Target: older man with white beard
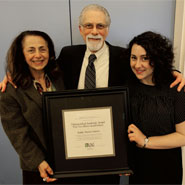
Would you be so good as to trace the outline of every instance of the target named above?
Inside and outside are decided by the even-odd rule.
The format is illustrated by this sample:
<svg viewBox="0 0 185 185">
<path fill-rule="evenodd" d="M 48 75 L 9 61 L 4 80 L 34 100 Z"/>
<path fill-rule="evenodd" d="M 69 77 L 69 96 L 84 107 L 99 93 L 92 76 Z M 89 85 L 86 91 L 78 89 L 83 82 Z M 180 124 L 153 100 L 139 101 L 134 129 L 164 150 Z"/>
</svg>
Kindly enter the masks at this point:
<svg viewBox="0 0 185 185">
<path fill-rule="evenodd" d="M 96 77 L 95 80 L 96 88 L 103 87 L 117 86 L 122 85 L 127 78 L 127 74 L 129 74 L 129 63 L 125 61 L 123 57 L 124 55 L 125 49 L 120 47 L 112 46 L 108 43 L 105 40 L 108 34 L 111 20 L 108 11 L 104 7 L 97 5 L 93 4 L 85 7 L 82 11 L 79 18 L 79 27 L 80 33 L 84 40 L 87 45 L 82 45 L 68 46 L 63 48 L 58 58 L 58 62 L 63 72 L 64 76 L 64 82 L 67 89 L 85 89 L 85 79 L 87 67 L 89 62 L 88 59 L 91 54 L 95 54 L 96 58 L 94 62 L 95 72 Z M 114 175 L 105 175 L 89 177 L 85 177 L 71 178 L 69 181 L 73 184 L 119 184 L 120 178 L 118 174 Z M 63 179 L 65 184 L 68 179 Z"/>
<path fill-rule="evenodd" d="M 64 82 L 67 89 L 85 89 L 85 79 L 87 67 L 89 62 L 88 59 L 91 54 L 95 54 L 96 58 L 94 62 L 95 74 L 95 80 L 96 88 L 104 87 L 119 86 L 123 84 L 127 80 L 130 73 L 129 63 L 125 59 L 125 49 L 120 47 L 110 45 L 108 42 L 104 42 L 109 32 L 109 28 L 111 21 L 110 16 L 107 10 L 103 6 L 92 4 L 85 7 L 82 11 L 79 18 L 79 27 L 80 33 L 84 40 L 87 45 L 82 45 L 68 46 L 63 48 L 58 58 L 59 65 L 63 71 L 64 75 Z"/>
</svg>

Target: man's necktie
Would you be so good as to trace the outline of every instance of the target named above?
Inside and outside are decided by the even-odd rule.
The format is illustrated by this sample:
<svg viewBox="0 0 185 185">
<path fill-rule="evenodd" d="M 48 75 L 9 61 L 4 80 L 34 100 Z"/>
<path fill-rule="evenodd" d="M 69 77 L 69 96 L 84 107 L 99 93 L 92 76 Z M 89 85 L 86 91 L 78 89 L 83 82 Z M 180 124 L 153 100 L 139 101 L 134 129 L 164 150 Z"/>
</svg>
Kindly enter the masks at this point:
<svg viewBox="0 0 185 185">
<path fill-rule="evenodd" d="M 89 57 L 89 61 L 88 65 L 86 69 L 85 78 L 85 89 L 97 88 L 96 87 L 96 73 L 95 69 L 94 62 L 96 58 L 95 54 L 91 54 Z"/>
</svg>

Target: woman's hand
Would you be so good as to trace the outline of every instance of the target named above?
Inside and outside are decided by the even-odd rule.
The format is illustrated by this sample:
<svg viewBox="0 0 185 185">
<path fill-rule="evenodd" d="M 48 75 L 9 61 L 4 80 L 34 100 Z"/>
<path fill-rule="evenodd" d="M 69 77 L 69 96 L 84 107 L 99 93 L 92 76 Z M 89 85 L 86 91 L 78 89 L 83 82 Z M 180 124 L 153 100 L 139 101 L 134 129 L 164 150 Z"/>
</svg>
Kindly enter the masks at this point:
<svg viewBox="0 0 185 185">
<path fill-rule="evenodd" d="M 50 182 L 56 181 L 58 179 L 52 178 L 51 179 L 48 175 L 48 174 L 51 175 L 53 174 L 53 171 L 49 165 L 46 161 L 43 161 L 43 163 L 42 161 L 38 167 L 40 174 L 41 178 L 43 178 L 43 181 Z"/>
<path fill-rule="evenodd" d="M 130 124 L 132 125 L 129 125 L 128 130 L 128 137 L 131 143 L 132 142 L 136 142 L 137 146 L 139 147 L 143 147 L 144 145 L 144 139 L 147 137 L 139 130 L 141 129 L 137 128 L 134 124 Z"/>
<path fill-rule="evenodd" d="M 181 91 L 181 90 L 185 85 L 185 79 L 182 74 L 176 71 L 173 71 L 173 76 L 177 78 L 176 79 L 170 86 L 170 88 L 174 87 L 175 85 L 179 84 L 177 90 L 177 91 Z M 185 87 L 184 90 L 185 92 Z"/>
</svg>

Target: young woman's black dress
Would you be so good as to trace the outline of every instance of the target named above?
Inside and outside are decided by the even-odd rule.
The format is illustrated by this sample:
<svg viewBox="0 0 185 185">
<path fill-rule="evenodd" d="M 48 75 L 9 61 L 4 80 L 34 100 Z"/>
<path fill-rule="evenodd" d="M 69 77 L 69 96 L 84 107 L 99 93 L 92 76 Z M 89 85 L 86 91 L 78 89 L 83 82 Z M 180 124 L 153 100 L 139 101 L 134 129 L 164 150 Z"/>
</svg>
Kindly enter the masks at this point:
<svg viewBox="0 0 185 185">
<path fill-rule="evenodd" d="M 185 121 L 185 94 L 183 91 L 179 93 L 176 90 L 176 88 L 171 89 L 167 86 L 159 89 L 154 86 L 149 86 L 141 83 L 137 83 L 130 87 L 130 96 L 132 117 L 132 121 L 147 137 L 153 136 L 157 136 L 169 134 L 175 131 L 175 124 Z M 134 142 L 131 153 L 132 155 L 132 160 L 134 175 L 130 176 L 129 184 L 182 184 L 182 165 L 181 148 L 169 149 L 162 149 L 158 150 L 150 149 L 137 148 Z"/>
</svg>

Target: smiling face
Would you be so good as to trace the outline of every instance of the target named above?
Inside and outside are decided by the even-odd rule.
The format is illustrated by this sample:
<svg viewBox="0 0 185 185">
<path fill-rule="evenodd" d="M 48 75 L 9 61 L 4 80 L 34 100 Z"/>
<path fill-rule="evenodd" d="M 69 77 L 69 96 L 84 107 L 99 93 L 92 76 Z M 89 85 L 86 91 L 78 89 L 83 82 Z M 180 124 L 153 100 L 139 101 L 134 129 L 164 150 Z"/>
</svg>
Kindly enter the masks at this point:
<svg viewBox="0 0 185 185">
<path fill-rule="evenodd" d="M 130 60 L 130 65 L 132 70 L 138 79 L 143 83 L 149 85 L 154 85 L 153 81 L 152 80 L 154 68 L 150 65 L 150 63 L 149 59 L 145 50 L 142 46 L 135 44 L 132 46 Z"/>
<path fill-rule="evenodd" d="M 97 10 L 88 10 L 84 13 L 83 18 L 83 25 L 81 25 L 79 26 L 80 32 L 87 46 L 91 52 L 96 52 L 100 50 L 103 46 L 105 40 L 108 34 L 108 25 L 106 25 L 106 18 L 105 14 L 101 11 Z"/>
<path fill-rule="evenodd" d="M 47 64 L 48 64 L 49 58 L 49 51 L 47 43 L 41 36 L 37 36 L 29 35 L 24 38 L 22 43 L 24 58 L 25 56 L 26 63 L 27 63 L 32 74 L 34 76 L 35 72 L 36 73 L 44 72 L 44 69 Z"/>
</svg>

